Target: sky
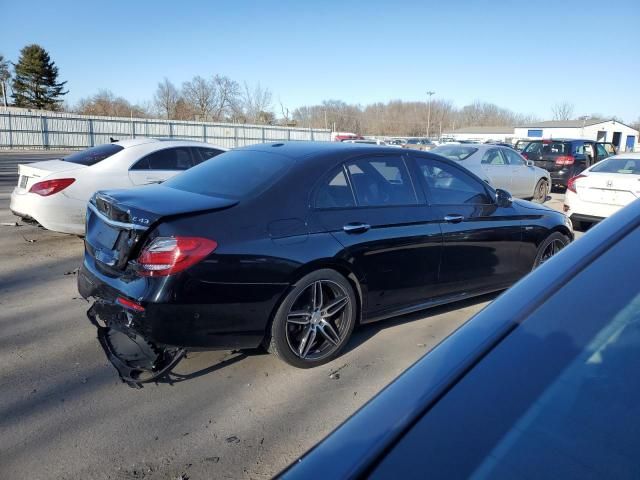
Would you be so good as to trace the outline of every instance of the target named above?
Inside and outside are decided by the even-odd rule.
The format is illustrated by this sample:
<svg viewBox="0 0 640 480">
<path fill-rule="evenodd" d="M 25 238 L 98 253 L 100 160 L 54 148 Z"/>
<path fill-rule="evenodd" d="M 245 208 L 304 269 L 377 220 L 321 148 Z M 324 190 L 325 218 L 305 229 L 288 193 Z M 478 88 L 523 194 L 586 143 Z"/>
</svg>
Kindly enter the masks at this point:
<svg viewBox="0 0 640 480">
<path fill-rule="evenodd" d="M 0 53 L 15 63 L 23 46 L 36 42 L 48 50 L 69 90 L 66 100 L 71 104 L 104 88 L 135 103 L 150 101 L 158 83 L 166 76 L 178 86 L 195 75 L 210 76 L 218 73 L 251 85 L 258 83 L 272 91 L 277 114 L 280 102 L 290 109 L 331 99 L 363 104 L 393 100 L 426 100 L 426 91 L 435 91 L 433 99 L 451 100 L 459 108 L 478 99 L 548 120 L 555 102 L 574 103 L 574 116 L 596 113 L 614 116 L 631 123 L 640 117 L 640 60 L 640 0 L 540 0 L 528 2 L 514 0 L 366 1 L 243 0 L 225 1 L 105 1 L 101 2 L 0 0 L 2 16 L 0 32 Z"/>
</svg>

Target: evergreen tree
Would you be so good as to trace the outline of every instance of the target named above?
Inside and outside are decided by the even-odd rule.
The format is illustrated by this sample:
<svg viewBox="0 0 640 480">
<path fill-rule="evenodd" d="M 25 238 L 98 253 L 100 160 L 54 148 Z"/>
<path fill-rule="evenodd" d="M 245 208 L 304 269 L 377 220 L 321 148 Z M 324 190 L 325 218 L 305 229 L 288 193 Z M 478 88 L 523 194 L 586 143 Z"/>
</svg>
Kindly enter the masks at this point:
<svg viewBox="0 0 640 480">
<path fill-rule="evenodd" d="M 12 85 L 14 105 L 20 107 L 56 110 L 62 101 L 62 96 L 69 92 L 64 91 L 64 86 L 67 82 L 58 82 L 58 68 L 51 59 L 47 51 L 38 45 L 34 44 L 24 47 L 21 51 L 19 60 L 15 67 L 15 73 Z"/>
</svg>

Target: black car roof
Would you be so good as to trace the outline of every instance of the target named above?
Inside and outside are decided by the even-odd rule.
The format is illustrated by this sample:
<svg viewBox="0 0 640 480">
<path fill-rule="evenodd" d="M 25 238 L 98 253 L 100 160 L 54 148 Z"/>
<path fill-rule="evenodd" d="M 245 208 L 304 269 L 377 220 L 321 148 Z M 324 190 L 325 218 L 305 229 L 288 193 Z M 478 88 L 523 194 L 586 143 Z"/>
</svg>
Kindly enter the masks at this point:
<svg viewBox="0 0 640 480">
<path fill-rule="evenodd" d="M 452 388 L 541 304 L 556 293 L 558 289 L 629 233 L 640 227 L 640 201 L 636 201 L 600 224 L 578 242 L 572 244 L 529 275 L 475 316 L 434 349 L 419 360 L 347 421 L 282 474 L 282 478 L 354 478 L 363 475 L 384 456 L 389 449 Z M 350 452 L 346 456 L 336 452 Z"/>
<path fill-rule="evenodd" d="M 280 142 L 257 144 L 239 148 L 234 150 L 248 150 L 272 153 L 276 153 L 294 158 L 300 158 L 320 154 L 327 154 L 349 152 L 349 151 L 360 152 L 382 153 L 387 152 L 397 152 L 399 149 L 379 145 L 336 142 L 314 141 L 289 141 L 285 142 Z"/>
</svg>

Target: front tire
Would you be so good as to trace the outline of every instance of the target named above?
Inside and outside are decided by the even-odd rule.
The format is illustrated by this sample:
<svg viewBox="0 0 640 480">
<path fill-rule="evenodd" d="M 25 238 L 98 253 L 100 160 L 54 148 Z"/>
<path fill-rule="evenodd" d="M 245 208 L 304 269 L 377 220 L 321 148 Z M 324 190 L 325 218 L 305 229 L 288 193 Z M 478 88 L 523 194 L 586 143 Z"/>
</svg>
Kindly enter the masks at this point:
<svg viewBox="0 0 640 480">
<path fill-rule="evenodd" d="M 538 267 L 547 261 L 570 243 L 570 239 L 566 236 L 559 232 L 554 232 L 545 239 L 540 245 L 534 262 L 533 269 Z"/>
<path fill-rule="evenodd" d="M 356 299 L 354 291 L 348 280 L 336 271 L 329 269 L 321 269 L 307 275 L 298 281 L 279 306 L 272 323 L 268 351 L 277 356 L 290 365 L 300 368 L 309 368 L 321 365 L 330 361 L 337 357 L 348 341 L 356 322 Z"/>
<path fill-rule="evenodd" d="M 542 204 L 546 201 L 549 191 L 549 183 L 544 179 L 540 179 L 536 185 L 534 190 L 534 194 L 532 200 L 533 202 Z"/>
</svg>

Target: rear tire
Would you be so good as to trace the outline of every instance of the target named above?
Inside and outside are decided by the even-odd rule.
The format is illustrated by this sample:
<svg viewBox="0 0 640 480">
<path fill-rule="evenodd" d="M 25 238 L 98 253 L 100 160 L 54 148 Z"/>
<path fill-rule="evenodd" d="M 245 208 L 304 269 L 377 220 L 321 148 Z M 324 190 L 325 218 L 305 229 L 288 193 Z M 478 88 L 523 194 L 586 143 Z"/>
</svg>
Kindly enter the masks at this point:
<svg viewBox="0 0 640 480">
<path fill-rule="evenodd" d="M 570 242 L 570 238 L 559 232 L 554 232 L 545 239 L 540 245 L 534 262 L 533 269 L 538 267 L 554 256 L 561 250 L 567 246 Z"/>
<path fill-rule="evenodd" d="M 549 193 L 549 183 L 544 179 L 540 179 L 536 185 L 533 196 L 532 201 L 536 203 L 540 203 L 541 204 L 545 202 Z"/>
<path fill-rule="evenodd" d="M 338 356 L 348 342 L 356 322 L 357 307 L 355 293 L 349 281 L 335 270 L 321 269 L 308 274 L 298 281 L 279 306 L 272 323 L 268 351 L 292 366 L 300 368 L 311 368 L 329 362 Z"/>
</svg>

